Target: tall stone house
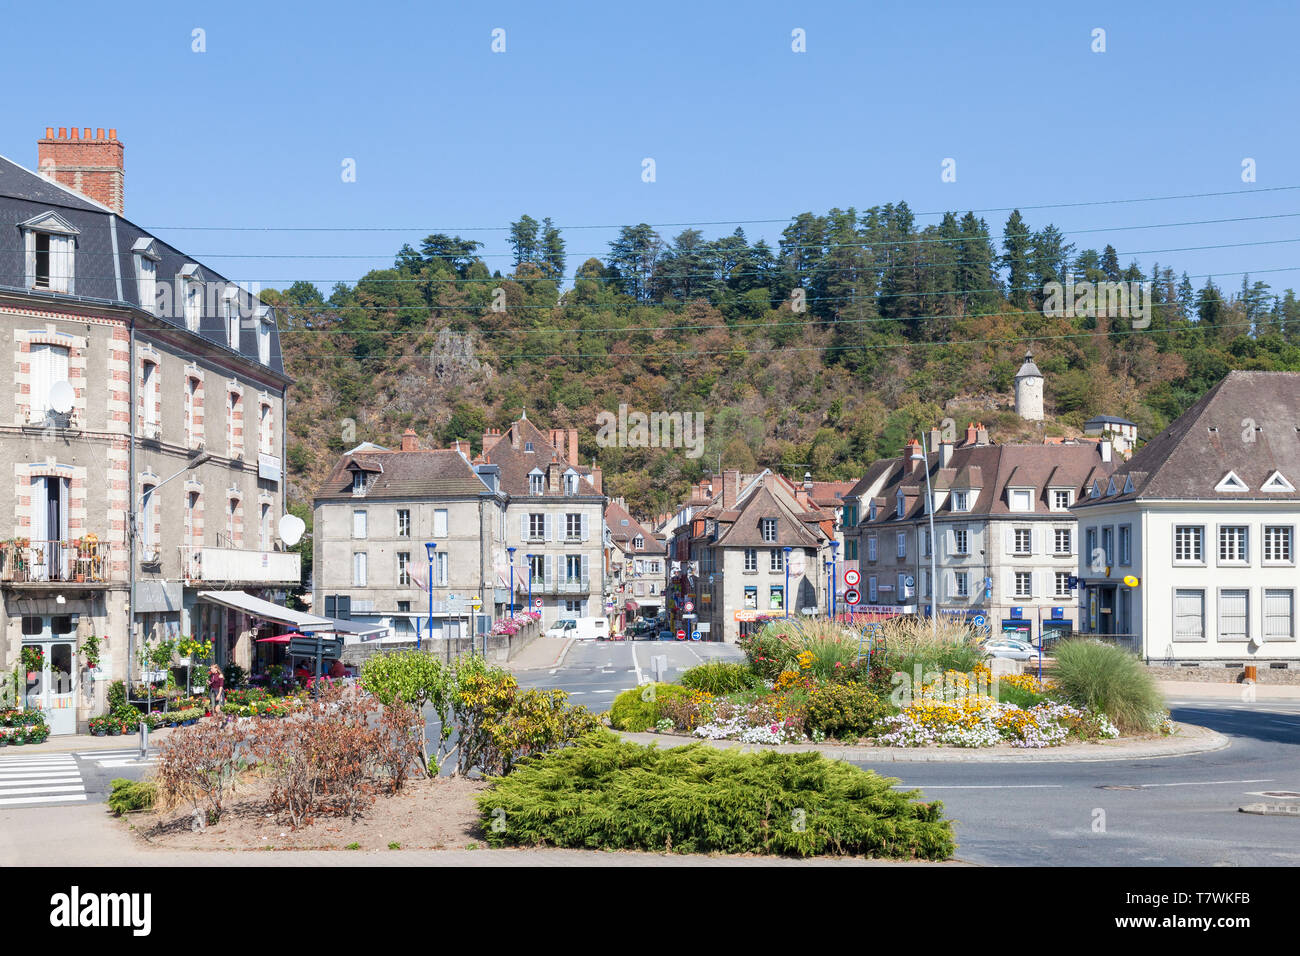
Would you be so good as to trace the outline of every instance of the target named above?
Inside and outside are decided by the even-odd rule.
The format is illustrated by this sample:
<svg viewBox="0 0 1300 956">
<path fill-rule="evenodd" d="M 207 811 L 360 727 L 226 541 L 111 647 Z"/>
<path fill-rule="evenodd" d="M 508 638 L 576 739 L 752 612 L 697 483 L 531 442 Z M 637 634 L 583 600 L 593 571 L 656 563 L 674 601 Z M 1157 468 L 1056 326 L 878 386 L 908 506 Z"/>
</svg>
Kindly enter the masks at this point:
<svg viewBox="0 0 1300 956">
<path fill-rule="evenodd" d="M 367 443 L 344 453 L 314 496 L 314 609 L 323 615 L 387 627 L 389 639 L 400 642 L 465 638 L 482 633 L 507 608 L 509 597 L 499 580 L 506 553 L 506 493 L 501 489 L 496 465 L 472 465 L 465 449 L 421 449 L 415 432 L 407 429 L 399 451 Z"/>
<path fill-rule="evenodd" d="M 0 391 L 11 396 L 0 426 L 0 458 L 11 479 L 0 483 L 0 514 L 10 527 L 0 534 L 0 668 L 11 671 L 25 646 L 42 650 L 43 666 L 26 674 L 26 704 L 46 710 L 53 733 L 73 733 L 103 709 L 108 682 L 140 675 L 137 650 L 145 637 L 194 634 L 215 640 L 218 661 L 248 663 L 252 629 L 244 614 L 203 601 L 204 592 L 243 588 L 273 599 L 300 581 L 299 555 L 285 551 L 276 529 L 284 511 L 283 460 L 285 402 L 290 380 L 283 368 L 273 310 L 214 270 L 126 219 L 124 212 L 124 146 L 114 130 L 49 129 L 38 144 L 36 172 L 0 156 L 0 332 L 8 358 L 0 363 Z M 100 641 L 99 667 L 89 669 L 84 648 L 91 635 Z"/>
<path fill-rule="evenodd" d="M 1077 591 L 1070 587 L 1079 555 L 1078 525 L 1070 508 L 1096 480 L 1105 480 L 1115 468 L 1111 443 L 1084 439 L 1076 442 L 1000 445 L 990 442 L 988 430 L 971 423 L 962 442 L 943 441 L 937 430 L 930 433 L 931 453 L 922 456 L 920 441 L 912 440 L 899 457 L 876 461 L 846 497 L 846 564 L 860 571 L 859 603 L 843 609 L 881 616 L 936 613 L 985 625 L 995 633 L 1006 633 L 1037 641 L 1041 636 L 1068 633 L 1080 625 Z M 933 497 L 934 542 L 931 538 L 926 474 Z M 932 580 L 932 563 L 936 566 L 938 582 Z"/>
<path fill-rule="evenodd" d="M 644 524 L 631 516 L 622 497 L 608 501 L 605 518 L 607 531 L 608 569 L 607 582 L 617 623 L 625 627 L 639 617 L 655 618 L 663 607 L 667 552 L 664 540 Z"/>
</svg>

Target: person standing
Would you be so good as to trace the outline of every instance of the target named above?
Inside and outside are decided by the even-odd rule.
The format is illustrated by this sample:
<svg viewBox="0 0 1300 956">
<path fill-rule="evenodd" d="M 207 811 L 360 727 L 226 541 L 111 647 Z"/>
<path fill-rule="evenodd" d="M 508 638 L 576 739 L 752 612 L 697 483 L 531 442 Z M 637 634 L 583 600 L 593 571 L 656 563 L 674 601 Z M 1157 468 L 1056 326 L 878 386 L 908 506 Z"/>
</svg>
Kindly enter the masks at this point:
<svg viewBox="0 0 1300 956">
<path fill-rule="evenodd" d="M 215 715 L 224 701 L 224 676 L 219 666 L 214 663 L 209 667 L 209 687 L 210 711 Z"/>
</svg>

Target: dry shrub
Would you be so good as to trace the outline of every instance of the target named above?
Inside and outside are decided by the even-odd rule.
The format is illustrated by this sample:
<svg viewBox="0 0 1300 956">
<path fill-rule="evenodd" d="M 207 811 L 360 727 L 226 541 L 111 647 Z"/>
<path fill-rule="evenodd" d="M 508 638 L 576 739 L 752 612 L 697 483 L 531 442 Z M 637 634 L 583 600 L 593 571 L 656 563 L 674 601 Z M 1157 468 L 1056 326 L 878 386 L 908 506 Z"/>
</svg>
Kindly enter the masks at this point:
<svg viewBox="0 0 1300 956">
<path fill-rule="evenodd" d="M 225 798 L 233 789 L 240 757 L 245 748 L 244 736 L 234 721 L 227 719 L 208 719 L 190 727 L 177 730 L 160 746 L 157 779 L 162 806 L 170 808 L 186 801 L 192 805 L 196 814 L 202 814 L 208 824 L 214 824 L 220 819 Z"/>
</svg>

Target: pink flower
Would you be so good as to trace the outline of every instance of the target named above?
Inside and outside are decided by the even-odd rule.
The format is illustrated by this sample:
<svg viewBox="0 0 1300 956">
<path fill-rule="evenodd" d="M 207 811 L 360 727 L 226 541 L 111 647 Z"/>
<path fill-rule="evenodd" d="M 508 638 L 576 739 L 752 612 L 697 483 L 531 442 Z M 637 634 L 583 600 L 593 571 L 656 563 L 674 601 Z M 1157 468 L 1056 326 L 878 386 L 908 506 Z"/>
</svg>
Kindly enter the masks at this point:
<svg viewBox="0 0 1300 956">
<path fill-rule="evenodd" d="M 781 727 L 777 724 L 773 724 L 770 729 L 772 733 L 778 733 Z"/>
</svg>

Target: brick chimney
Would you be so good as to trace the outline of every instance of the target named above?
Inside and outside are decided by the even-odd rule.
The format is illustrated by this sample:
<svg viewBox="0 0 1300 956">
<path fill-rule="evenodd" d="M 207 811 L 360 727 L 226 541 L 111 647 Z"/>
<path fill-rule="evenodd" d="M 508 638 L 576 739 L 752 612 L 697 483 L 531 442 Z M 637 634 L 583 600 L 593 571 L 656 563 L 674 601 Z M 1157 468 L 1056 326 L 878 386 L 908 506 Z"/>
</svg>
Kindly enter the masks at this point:
<svg viewBox="0 0 1300 956">
<path fill-rule="evenodd" d="M 401 448 L 402 452 L 413 452 L 419 450 L 418 436 L 413 429 L 408 428 L 402 435 Z"/>
<path fill-rule="evenodd" d="M 488 428 L 482 435 L 482 439 L 481 450 L 483 455 L 487 455 L 492 447 L 501 440 L 501 434 L 499 429 Z"/>
<path fill-rule="evenodd" d="M 724 508 L 734 507 L 738 499 L 740 482 L 740 470 L 724 470 L 722 476 L 721 503 Z"/>
<path fill-rule="evenodd" d="M 117 138 L 117 129 L 95 129 L 93 139 L 91 128 L 84 129 L 84 137 L 77 128 L 59 128 L 57 137 L 54 128 L 46 128 L 45 138 L 38 140 L 38 170 L 42 175 L 107 207 L 119 214 L 124 213 L 124 146 Z"/>
<path fill-rule="evenodd" d="M 921 443 L 916 439 L 911 439 L 904 451 L 904 467 L 915 473 L 921 469 L 925 463 L 923 459 L 918 459 L 914 460 L 914 456 L 919 456 L 921 452 Z"/>
<path fill-rule="evenodd" d="M 568 460 L 570 465 L 575 466 L 579 465 L 578 450 L 577 428 L 570 428 L 568 431 L 568 441 L 567 445 L 568 451 Z"/>
<path fill-rule="evenodd" d="M 976 444 L 977 438 L 977 430 L 974 422 L 969 422 L 966 430 L 965 445 L 969 446 Z"/>
<path fill-rule="evenodd" d="M 594 462 L 588 479 L 598 493 L 603 493 L 603 476 L 602 469 L 594 465 Z"/>
</svg>

